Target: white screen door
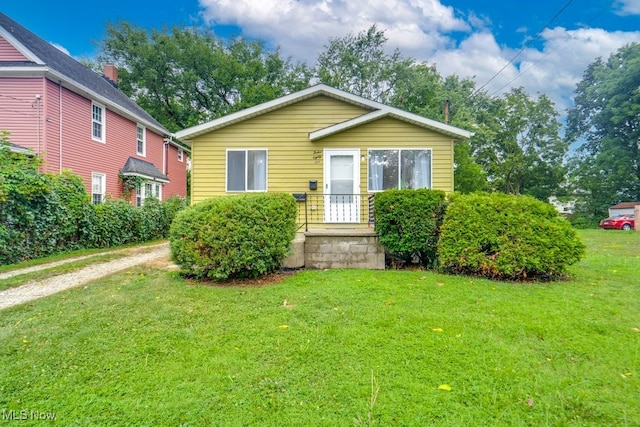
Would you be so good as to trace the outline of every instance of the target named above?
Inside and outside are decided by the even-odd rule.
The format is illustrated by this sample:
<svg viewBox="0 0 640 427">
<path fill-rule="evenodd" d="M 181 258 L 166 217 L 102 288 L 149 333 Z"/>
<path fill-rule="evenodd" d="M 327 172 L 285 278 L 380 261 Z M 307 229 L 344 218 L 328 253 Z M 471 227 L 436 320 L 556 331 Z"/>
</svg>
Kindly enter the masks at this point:
<svg viewBox="0 0 640 427">
<path fill-rule="evenodd" d="M 324 223 L 356 223 L 360 222 L 359 214 L 360 208 L 360 177 L 359 150 L 350 149 L 346 150 L 326 150 L 324 158 L 324 180 L 325 184 L 324 211 Z"/>
</svg>

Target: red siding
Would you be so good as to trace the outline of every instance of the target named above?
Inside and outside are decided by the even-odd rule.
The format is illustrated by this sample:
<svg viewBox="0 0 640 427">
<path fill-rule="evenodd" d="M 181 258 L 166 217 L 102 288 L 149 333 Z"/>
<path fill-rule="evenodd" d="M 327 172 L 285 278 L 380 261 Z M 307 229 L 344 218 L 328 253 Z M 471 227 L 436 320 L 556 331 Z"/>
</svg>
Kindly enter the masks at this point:
<svg viewBox="0 0 640 427">
<path fill-rule="evenodd" d="M 10 132 L 10 142 L 32 149 L 37 152 L 44 150 L 44 139 L 42 131 L 44 97 L 43 96 L 43 78 L 0 78 L 0 129 Z M 39 106 L 36 99 L 36 95 L 41 95 Z M 40 126 L 38 126 L 38 117 L 40 117 Z M 40 138 L 38 142 L 38 131 L 40 131 Z"/>
<path fill-rule="evenodd" d="M 183 162 L 178 161 L 178 148 L 172 145 L 167 145 L 166 153 L 167 152 L 166 170 L 164 172 L 171 181 L 163 189 L 163 198 L 168 198 L 172 196 L 179 196 L 184 197 L 186 196 L 187 174 L 187 153 L 183 151 Z"/>
<path fill-rule="evenodd" d="M 0 36 L 0 61 L 24 61 L 28 59 L 5 39 Z"/>
<path fill-rule="evenodd" d="M 106 174 L 106 194 L 115 198 L 121 197 L 121 185 L 118 176 L 128 157 L 136 157 L 152 163 L 171 180 L 162 190 L 163 200 L 175 195 L 186 196 L 186 154 L 183 162 L 177 162 L 177 148 L 164 143 L 163 136 L 146 129 L 146 156 L 137 155 L 136 133 L 137 123 L 107 109 L 105 113 L 105 143 L 93 140 L 91 132 L 92 102 L 52 81 L 34 78 L 0 78 L 0 130 L 10 131 L 10 142 L 40 151 L 45 161 L 44 170 L 56 173 L 64 169 L 70 169 L 83 178 L 87 192 L 91 192 L 91 172 Z M 36 102 L 36 94 L 41 95 L 39 111 Z M 40 116 L 40 126 L 36 119 Z"/>
</svg>

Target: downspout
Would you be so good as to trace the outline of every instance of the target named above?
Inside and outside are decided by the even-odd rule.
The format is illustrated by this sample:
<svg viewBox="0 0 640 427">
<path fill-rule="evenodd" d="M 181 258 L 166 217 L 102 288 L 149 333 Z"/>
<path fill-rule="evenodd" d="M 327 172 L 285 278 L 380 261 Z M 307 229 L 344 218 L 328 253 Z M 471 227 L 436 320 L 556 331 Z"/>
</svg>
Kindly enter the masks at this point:
<svg viewBox="0 0 640 427">
<path fill-rule="evenodd" d="M 163 152 L 163 171 L 164 175 L 168 177 L 168 150 L 170 139 L 165 137 L 163 147 L 164 147 Z M 161 197 L 164 197 L 164 190 L 161 195 Z M 164 182 L 162 185 L 165 186 Z"/>
<path fill-rule="evenodd" d="M 35 95 L 36 103 L 36 129 L 37 151 L 39 157 L 41 154 L 40 130 L 41 126 L 40 125 L 40 105 L 41 95 L 37 94 Z"/>
<path fill-rule="evenodd" d="M 165 137 L 163 141 L 164 141 L 163 158 L 163 172 L 167 177 L 168 175 L 168 170 L 167 172 L 168 166 L 168 162 L 167 160 L 168 154 L 167 154 L 170 141 L 170 137 L 168 138 Z"/>
<path fill-rule="evenodd" d="M 63 157 L 63 131 L 62 127 L 63 123 L 62 104 L 62 88 L 61 81 L 59 81 L 59 165 L 60 173 L 62 173 Z"/>
</svg>

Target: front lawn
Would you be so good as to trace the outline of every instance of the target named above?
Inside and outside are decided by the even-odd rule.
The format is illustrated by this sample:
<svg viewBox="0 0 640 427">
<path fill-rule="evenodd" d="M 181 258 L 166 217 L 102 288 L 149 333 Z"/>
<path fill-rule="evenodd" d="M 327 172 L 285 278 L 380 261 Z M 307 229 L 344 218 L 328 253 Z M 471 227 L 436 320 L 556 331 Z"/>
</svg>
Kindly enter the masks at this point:
<svg viewBox="0 0 640 427">
<path fill-rule="evenodd" d="M 58 295 L 0 312 L 0 408 L 3 420 L 27 410 L 25 425 L 43 423 L 31 414 L 54 414 L 59 425 L 273 425 L 492 425 L 640 425 L 640 283 L 640 233 L 592 230 L 579 233 L 588 246 L 586 259 L 571 268 L 572 281 L 543 284 L 514 284 L 414 271 L 305 271 L 268 286 L 199 286 L 183 281 L 175 273 L 140 267 Z"/>
</svg>

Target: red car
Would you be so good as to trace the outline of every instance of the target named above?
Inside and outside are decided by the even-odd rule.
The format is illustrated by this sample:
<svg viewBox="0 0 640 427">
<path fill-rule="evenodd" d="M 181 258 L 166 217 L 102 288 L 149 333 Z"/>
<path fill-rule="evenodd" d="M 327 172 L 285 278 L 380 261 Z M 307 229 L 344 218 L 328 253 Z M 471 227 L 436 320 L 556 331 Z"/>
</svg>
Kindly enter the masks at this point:
<svg viewBox="0 0 640 427">
<path fill-rule="evenodd" d="M 631 230 L 635 228 L 634 214 L 622 214 L 617 216 L 604 219 L 600 221 L 599 226 L 604 229 L 612 229 Z"/>
</svg>

